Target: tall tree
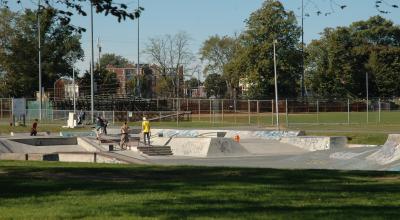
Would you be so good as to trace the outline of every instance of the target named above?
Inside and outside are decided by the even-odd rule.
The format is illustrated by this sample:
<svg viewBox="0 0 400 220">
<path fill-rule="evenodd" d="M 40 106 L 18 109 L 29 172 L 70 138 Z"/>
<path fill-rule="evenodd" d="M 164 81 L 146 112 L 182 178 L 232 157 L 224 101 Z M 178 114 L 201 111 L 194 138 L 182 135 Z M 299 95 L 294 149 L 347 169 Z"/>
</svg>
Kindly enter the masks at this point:
<svg viewBox="0 0 400 220">
<path fill-rule="evenodd" d="M 276 49 L 278 65 L 277 66 L 279 90 L 280 95 L 286 97 L 296 97 L 299 91 L 298 79 L 301 73 L 301 51 L 299 45 L 300 29 L 297 24 L 296 18 L 293 12 L 284 10 L 283 4 L 278 1 L 266 0 L 260 9 L 252 13 L 250 17 L 247 21 L 247 27 L 244 33 L 240 37 L 240 47 L 229 65 L 229 71 L 239 71 L 240 69 L 242 78 L 249 87 L 247 94 L 248 98 L 265 98 L 274 96 L 274 80 L 273 41 L 277 39 L 278 43 Z"/>
<path fill-rule="evenodd" d="M 104 68 L 110 65 L 114 67 L 122 68 L 123 67 L 127 67 L 127 65 L 133 65 L 133 63 L 131 62 L 126 58 L 119 55 L 117 55 L 113 53 L 106 53 L 101 56 L 100 61 L 101 68 Z"/>
<path fill-rule="evenodd" d="M 62 25 L 71 30 L 81 32 L 86 30 L 84 28 L 71 24 L 71 19 L 73 15 L 87 16 L 88 12 L 84 9 L 86 5 L 92 4 L 95 9 L 95 12 L 100 14 L 109 15 L 116 17 L 119 22 L 122 20 L 130 19 L 134 20 L 134 19 L 138 18 L 144 9 L 141 7 L 133 9 L 128 8 L 128 4 L 113 0 L 62 0 L 64 1 L 56 0 L 42 0 L 38 6 L 34 5 L 35 10 L 39 6 L 43 10 L 50 10 L 54 12 L 54 19 L 58 21 Z M 19 0 L 0 0 L 0 8 L 4 8 L 8 9 L 11 1 L 19 4 L 19 7 L 28 9 L 32 5 L 31 2 Z"/>
<path fill-rule="evenodd" d="M 38 90 L 37 86 L 38 78 L 38 56 L 37 15 L 36 11 L 27 10 L 23 13 L 15 13 L 3 8 L 0 12 L 0 51 L 0 68 L 4 73 L 3 79 L 6 85 L 3 88 L 3 95 L 17 97 L 34 97 L 34 91 Z M 40 12 L 41 20 L 42 67 L 42 86 L 46 88 L 53 88 L 53 84 L 60 76 L 72 76 L 72 67 L 75 62 L 83 57 L 83 52 L 80 42 L 80 36 L 55 20 L 55 12 L 51 10 L 45 10 Z"/>
<path fill-rule="evenodd" d="M 400 54 L 400 26 L 396 25 L 380 16 L 376 16 L 364 21 L 355 22 L 348 27 L 339 27 L 335 29 L 326 29 L 322 34 L 321 39 L 315 40 L 307 46 L 307 68 L 308 82 L 315 96 L 328 97 L 356 97 L 363 98 L 366 94 L 365 82 L 367 71 L 369 74 L 369 91 L 371 96 L 391 97 L 400 95 L 400 87 L 396 84 L 400 78 L 399 66 Z"/>
<path fill-rule="evenodd" d="M 115 94 L 117 90 L 119 87 L 119 83 L 118 81 L 115 73 L 107 71 L 106 69 L 98 69 L 94 71 L 94 80 L 96 92 L 97 95 L 108 94 Z M 89 71 L 86 71 L 83 76 L 79 79 L 79 82 L 80 90 L 86 95 L 90 94 L 91 82 L 91 76 Z"/>
<path fill-rule="evenodd" d="M 236 97 L 236 93 L 233 91 L 238 87 L 239 79 L 239 75 L 233 73 L 238 73 L 233 71 L 228 71 L 227 65 L 232 59 L 238 47 L 236 39 L 231 37 L 225 36 L 221 37 L 217 35 L 212 36 L 204 42 L 202 47 L 200 50 L 201 60 L 206 63 L 204 70 L 205 75 L 214 73 L 222 75 L 226 81 L 226 83 L 228 86 L 228 91 L 230 98 Z"/>
<path fill-rule="evenodd" d="M 217 98 L 223 98 L 224 94 L 226 93 L 227 87 L 226 82 L 221 75 L 214 73 L 208 75 L 204 82 L 205 89 L 207 94 L 207 97 L 214 96 Z"/>
<path fill-rule="evenodd" d="M 190 48 L 190 43 L 191 39 L 189 35 L 185 32 L 180 32 L 174 35 L 165 35 L 160 37 L 150 38 L 148 43 L 146 45 L 144 52 L 148 55 L 150 60 L 156 65 L 154 66 L 161 75 L 171 78 L 172 83 L 175 91 L 175 94 L 180 93 L 183 85 L 183 75 L 179 75 L 182 69 L 187 69 L 194 60 L 194 56 Z M 179 80 L 179 86 L 177 85 Z"/>
</svg>

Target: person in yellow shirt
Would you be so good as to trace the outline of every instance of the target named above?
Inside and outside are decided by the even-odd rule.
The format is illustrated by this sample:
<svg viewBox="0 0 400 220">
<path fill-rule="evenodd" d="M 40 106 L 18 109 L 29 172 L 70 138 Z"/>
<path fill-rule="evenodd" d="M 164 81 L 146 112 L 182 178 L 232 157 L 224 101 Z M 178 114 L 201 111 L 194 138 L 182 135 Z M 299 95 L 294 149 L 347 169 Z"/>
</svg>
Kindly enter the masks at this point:
<svg viewBox="0 0 400 220">
<path fill-rule="evenodd" d="M 147 117 L 143 117 L 142 128 L 143 135 L 144 139 L 144 143 L 146 146 L 146 138 L 149 146 L 150 146 L 150 122 L 145 118 Z"/>
</svg>

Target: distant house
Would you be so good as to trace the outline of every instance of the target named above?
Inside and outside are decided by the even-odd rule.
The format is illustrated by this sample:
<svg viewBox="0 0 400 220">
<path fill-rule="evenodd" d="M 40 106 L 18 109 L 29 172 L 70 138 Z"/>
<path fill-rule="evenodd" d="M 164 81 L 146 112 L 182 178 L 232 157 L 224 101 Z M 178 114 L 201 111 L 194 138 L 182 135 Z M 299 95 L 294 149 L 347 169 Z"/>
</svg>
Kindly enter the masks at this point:
<svg viewBox="0 0 400 220">
<path fill-rule="evenodd" d="M 73 99 L 74 95 L 74 91 L 75 93 L 75 97 L 78 97 L 79 95 L 79 87 L 78 83 L 73 84 L 73 80 L 71 78 L 67 78 L 63 77 L 59 79 L 54 83 L 54 98 L 57 99 Z"/>
<path fill-rule="evenodd" d="M 117 90 L 117 95 L 120 96 L 127 96 L 128 94 L 128 82 L 132 79 L 133 79 L 137 72 L 136 65 L 130 65 L 130 64 L 125 67 L 115 67 L 111 65 L 107 65 L 106 69 L 110 72 L 112 72 L 116 74 L 116 77 L 119 83 L 119 86 Z M 140 65 L 139 67 L 139 71 L 141 71 Z"/>
<path fill-rule="evenodd" d="M 185 89 L 185 96 L 192 98 L 206 98 L 207 96 L 205 89 L 206 88 L 202 85 L 197 88 L 187 89 Z"/>
</svg>

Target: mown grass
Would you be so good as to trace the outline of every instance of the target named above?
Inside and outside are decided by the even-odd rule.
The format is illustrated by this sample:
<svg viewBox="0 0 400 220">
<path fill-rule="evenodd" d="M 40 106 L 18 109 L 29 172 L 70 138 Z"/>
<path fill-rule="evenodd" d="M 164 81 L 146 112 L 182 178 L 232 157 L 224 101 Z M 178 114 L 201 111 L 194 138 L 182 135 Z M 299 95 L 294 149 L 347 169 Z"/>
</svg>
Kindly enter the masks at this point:
<svg viewBox="0 0 400 220">
<path fill-rule="evenodd" d="M 99 219 L 317 219 L 397 219 L 400 214 L 400 173 L 382 172 L 315 170 L 282 170 L 205 167 L 145 166 L 91 164 L 42 162 L 20 162 L 0 161 L 0 219 L 67 219 L 76 218 Z"/>
</svg>

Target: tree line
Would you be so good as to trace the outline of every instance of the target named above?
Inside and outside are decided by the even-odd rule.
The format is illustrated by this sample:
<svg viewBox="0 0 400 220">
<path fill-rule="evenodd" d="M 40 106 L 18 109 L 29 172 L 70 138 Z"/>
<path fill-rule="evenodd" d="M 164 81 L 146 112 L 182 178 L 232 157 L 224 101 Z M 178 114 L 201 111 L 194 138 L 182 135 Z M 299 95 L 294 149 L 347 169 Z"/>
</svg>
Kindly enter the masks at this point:
<svg viewBox="0 0 400 220">
<path fill-rule="evenodd" d="M 154 92 L 164 97 L 183 97 L 183 88 L 196 88 L 201 85 L 205 86 L 208 97 L 213 96 L 220 98 L 242 98 L 261 99 L 274 97 L 274 78 L 273 41 L 277 41 L 276 48 L 279 97 L 294 98 L 301 96 L 301 78 L 304 70 L 306 95 L 310 97 L 332 98 L 339 97 L 360 98 L 365 97 L 366 72 L 369 76 L 370 96 L 387 97 L 400 96 L 399 82 L 400 74 L 400 26 L 380 16 L 374 16 L 365 21 L 355 22 L 346 27 L 326 28 L 321 34 L 321 38 L 304 45 L 300 44 L 301 28 L 294 13 L 285 9 L 280 1 L 266 0 L 260 8 L 252 13 L 245 22 L 245 30 L 232 36 L 211 36 L 204 42 L 198 53 L 199 61 L 190 49 L 191 37 L 184 32 L 150 38 L 143 52 L 159 75 Z M 0 88 L 0 97 L 32 97 L 37 88 L 38 74 L 38 61 L 37 11 L 27 9 L 23 12 L 13 12 L 3 7 L 0 11 Z M 59 11 L 44 7 L 40 12 L 41 18 L 42 39 L 43 87 L 52 88 L 55 80 L 62 76 L 71 76 L 73 64 L 78 60 L 84 59 L 80 41 L 81 36 L 79 31 L 61 22 L 58 17 Z M 118 82 L 115 75 L 106 70 L 106 65 L 125 66 L 134 63 L 114 54 L 104 54 L 94 72 L 97 86 L 107 93 L 114 93 L 118 88 Z M 147 66 L 143 76 L 130 79 L 127 85 L 129 94 L 151 96 L 147 93 L 153 87 L 150 66 Z M 90 71 L 86 71 L 80 80 L 82 88 L 90 88 Z M 204 82 L 199 82 L 196 76 L 203 72 Z M 177 74 L 180 66 L 184 68 L 184 77 Z"/>
</svg>

